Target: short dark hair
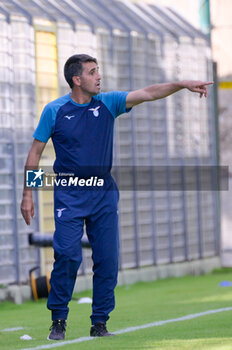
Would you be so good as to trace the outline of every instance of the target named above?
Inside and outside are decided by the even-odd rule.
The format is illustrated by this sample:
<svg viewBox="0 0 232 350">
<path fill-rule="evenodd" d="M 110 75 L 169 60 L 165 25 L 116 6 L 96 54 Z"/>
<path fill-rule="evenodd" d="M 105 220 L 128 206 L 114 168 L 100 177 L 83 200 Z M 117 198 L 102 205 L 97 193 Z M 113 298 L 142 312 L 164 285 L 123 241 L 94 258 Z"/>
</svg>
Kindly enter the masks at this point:
<svg viewBox="0 0 232 350">
<path fill-rule="evenodd" d="M 66 62 L 64 66 L 64 74 L 65 78 L 71 89 L 72 89 L 74 84 L 73 83 L 72 77 L 76 75 L 79 76 L 82 74 L 83 70 L 83 68 L 82 63 L 91 62 L 95 62 L 97 65 L 97 59 L 86 54 L 78 54 L 71 56 Z"/>
</svg>

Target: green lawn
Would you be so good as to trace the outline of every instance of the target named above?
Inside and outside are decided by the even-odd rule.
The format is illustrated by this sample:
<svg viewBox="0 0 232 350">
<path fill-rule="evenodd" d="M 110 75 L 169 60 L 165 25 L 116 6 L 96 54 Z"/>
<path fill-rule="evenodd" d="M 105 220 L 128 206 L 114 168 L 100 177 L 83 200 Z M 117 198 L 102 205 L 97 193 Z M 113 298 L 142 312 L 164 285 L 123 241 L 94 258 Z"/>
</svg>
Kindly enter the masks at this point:
<svg viewBox="0 0 232 350">
<path fill-rule="evenodd" d="M 232 306 L 232 287 L 220 287 L 219 282 L 226 280 L 232 280 L 232 273 L 227 273 L 223 271 L 203 276 L 189 276 L 181 278 L 172 278 L 146 283 L 138 283 L 132 286 L 120 287 L 116 288 L 116 307 L 108 323 L 108 330 L 113 331 L 162 320 L 166 320 L 204 311 Z M 191 350 L 211 349 L 232 350 L 232 310 L 200 317 L 195 319 L 172 323 L 123 334 L 108 338 L 98 338 L 91 341 L 74 344 L 68 344 L 59 348 L 71 350 L 108 350 L 113 349 L 118 350 L 122 349 L 157 350 L 161 349 L 172 350 Z M 22 326 L 24 330 L 11 332 L 0 332 L 0 350 L 8 350 L 30 348 L 46 344 L 50 345 L 54 343 L 46 340 L 51 322 L 49 313 L 46 308 L 46 304 L 43 299 L 38 302 L 27 302 L 22 305 L 16 305 L 6 302 L 0 305 L 0 330 L 10 328 Z M 74 299 L 70 304 L 70 311 L 66 336 L 66 340 L 89 336 L 91 306 L 87 304 L 78 304 Z M 27 341 L 19 340 L 24 333 L 29 335 L 34 339 Z M 90 291 L 74 295 L 78 297 L 87 296 L 92 296 Z"/>
</svg>

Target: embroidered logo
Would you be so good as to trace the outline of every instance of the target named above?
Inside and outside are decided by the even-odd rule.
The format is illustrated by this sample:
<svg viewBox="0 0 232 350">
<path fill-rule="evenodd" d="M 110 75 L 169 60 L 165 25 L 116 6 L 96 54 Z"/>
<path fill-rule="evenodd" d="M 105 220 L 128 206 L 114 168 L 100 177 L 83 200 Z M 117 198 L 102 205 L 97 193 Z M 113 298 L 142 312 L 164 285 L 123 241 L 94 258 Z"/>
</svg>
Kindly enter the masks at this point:
<svg viewBox="0 0 232 350">
<path fill-rule="evenodd" d="M 56 209 L 58 213 L 57 214 L 58 217 L 61 217 L 62 216 L 62 212 L 68 208 L 62 208 L 60 209 Z"/>
<path fill-rule="evenodd" d="M 72 115 L 68 116 L 70 115 L 65 115 L 64 118 L 67 118 L 69 121 L 70 119 L 75 117 L 75 115 Z"/>
<path fill-rule="evenodd" d="M 93 111 L 93 115 L 96 117 L 100 116 L 99 115 L 99 111 L 97 110 L 101 107 L 99 106 L 97 106 L 97 107 L 89 109 L 89 111 Z"/>
</svg>

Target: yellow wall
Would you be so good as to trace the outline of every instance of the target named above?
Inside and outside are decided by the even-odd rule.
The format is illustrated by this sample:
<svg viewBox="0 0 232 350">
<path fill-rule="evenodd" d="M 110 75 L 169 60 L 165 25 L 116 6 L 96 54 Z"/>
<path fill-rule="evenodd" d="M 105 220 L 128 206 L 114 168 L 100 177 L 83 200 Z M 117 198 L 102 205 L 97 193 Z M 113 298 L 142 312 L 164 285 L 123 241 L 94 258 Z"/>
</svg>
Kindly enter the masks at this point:
<svg viewBox="0 0 232 350">
<path fill-rule="evenodd" d="M 55 32 L 49 31 L 42 28 L 35 28 L 36 56 L 36 75 L 37 97 L 37 113 L 38 121 L 45 105 L 58 97 L 58 74 L 57 70 L 58 66 L 57 57 L 57 53 L 56 36 Z M 53 191 L 40 191 L 39 195 L 40 231 L 43 232 L 54 232 L 53 207 Z M 48 248 L 39 250 L 41 251 L 41 271 L 44 275 L 46 271 L 51 269 L 51 265 L 53 262 L 53 250 Z M 49 140 L 43 153 L 40 163 L 42 170 L 44 166 L 52 166 L 55 156 L 51 140 Z"/>
</svg>

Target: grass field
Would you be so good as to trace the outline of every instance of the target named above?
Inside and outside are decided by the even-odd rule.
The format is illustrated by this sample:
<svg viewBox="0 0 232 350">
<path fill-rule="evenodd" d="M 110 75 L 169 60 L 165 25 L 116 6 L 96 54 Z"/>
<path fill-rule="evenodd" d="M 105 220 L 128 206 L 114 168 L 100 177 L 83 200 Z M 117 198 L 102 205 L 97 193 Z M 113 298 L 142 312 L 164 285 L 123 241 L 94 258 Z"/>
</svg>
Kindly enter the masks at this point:
<svg viewBox="0 0 232 350">
<path fill-rule="evenodd" d="M 86 349 L 91 350 L 127 350 L 131 349 L 148 350 L 186 350 L 216 349 L 227 350 L 232 350 L 232 311 L 226 311 L 189 320 L 174 322 L 122 334 L 107 338 L 95 338 L 90 341 L 72 344 L 67 344 L 58 348 L 59 342 L 50 342 L 46 340 L 50 323 L 50 314 L 46 309 L 46 304 L 43 299 L 38 302 L 27 302 L 22 305 L 16 305 L 6 302 L 0 305 L 0 350 L 7 350 L 34 348 L 42 345 L 51 346 L 56 343 L 55 349 L 80 350 Z M 174 319 L 187 315 L 214 309 L 232 307 L 232 287 L 220 287 L 219 283 L 226 280 L 232 281 L 232 270 L 230 273 L 223 271 L 203 276 L 189 276 L 181 278 L 172 278 L 146 283 L 138 283 L 132 286 L 120 287 L 116 288 L 116 309 L 112 313 L 108 325 L 110 332 L 158 321 Z M 66 341 L 89 336 L 91 304 L 79 304 L 73 299 L 70 304 L 70 311 L 66 336 Z M 23 330 L 8 332 L 2 331 L 3 329 L 24 326 Z M 20 336 L 26 334 L 31 335 L 32 340 L 20 340 Z M 92 296 L 90 291 L 74 295 L 78 297 L 87 296 Z"/>
</svg>

